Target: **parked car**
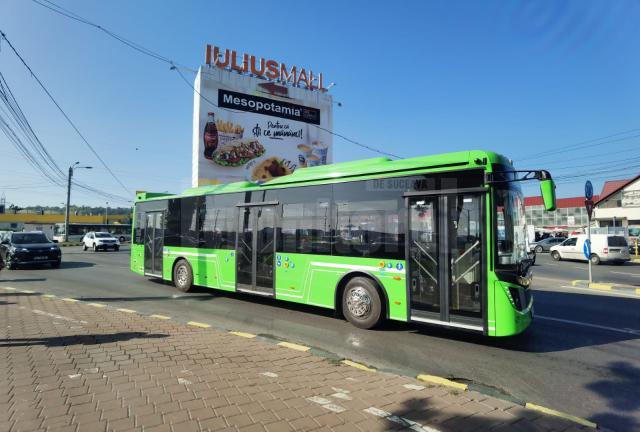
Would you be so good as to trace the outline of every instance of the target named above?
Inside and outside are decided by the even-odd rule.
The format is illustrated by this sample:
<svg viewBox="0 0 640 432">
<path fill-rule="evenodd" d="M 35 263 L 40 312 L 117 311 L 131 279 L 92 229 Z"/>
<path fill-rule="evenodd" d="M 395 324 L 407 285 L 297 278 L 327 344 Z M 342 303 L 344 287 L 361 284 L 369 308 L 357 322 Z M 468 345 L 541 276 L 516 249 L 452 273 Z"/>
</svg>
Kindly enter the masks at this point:
<svg viewBox="0 0 640 432">
<path fill-rule="evenodd" d="M 549 252 L 552 247 L 561 243 L 566 240 L 564 237 L 549 237 L 544 239 L 537 242 L 531 243 L 529 245 L 529 251 L 535 251 L 536 253 Z"/>
<path fill-rule="evenodd" d="M 591 262 L 596 265 L 602 262 L 611 262 L 617 264 L 622 264 L 630 260 L 627 240 L 624 236 L 611 234 L 591 234 Z M 568 239 L 562 243 L 551 248 L 551 257 L 555 260 L 569 259 L 587 261 L 587 258 L 584 253 L 584 244 L 587 239 L 587 235 L 582 234 Z"/>
<path fill-rule="evenodd" d="M 49 264 L 55 268 L 59 267 L 61 263 L 61 250 L 56 244 L 49 240 L 43 232 L 37 231 L 29 232 L 12 232 L 4 235 L 0 244 L 0 255 L 7 268 L 11 269 L 24 264 Z"/>
<path fill-rule="evenodd" d="M 107 232 L 88 232 L 82 239 L 83 246 L 83 250 L 85 251 L 90 248 L 94 251 L 97 251 L 101 249 L 105 250 L 112 249 L 115 251 L 118 251 L 120 246 L 120 241 L 111 234 Z"/>
</svg>

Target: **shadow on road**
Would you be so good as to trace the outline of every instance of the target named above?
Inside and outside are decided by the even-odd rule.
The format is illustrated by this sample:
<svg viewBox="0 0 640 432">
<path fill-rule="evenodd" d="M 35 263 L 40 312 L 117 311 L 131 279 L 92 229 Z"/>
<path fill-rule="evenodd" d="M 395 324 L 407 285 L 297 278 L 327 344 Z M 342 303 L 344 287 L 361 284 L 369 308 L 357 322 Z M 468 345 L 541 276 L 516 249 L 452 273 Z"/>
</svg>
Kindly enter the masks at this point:
<svg viewBox="0 0 640 432">
<path fill-rule="evenodd" d="M 121 333 L 107 334 L 79 335 L 52 337 L 37 338 L 37 337 L 32 338 L 0 339 L 0 348 L 7 347 L 15 347 L 41 345 L 48 347 L 57 347 L 73 345 L 92 345 L 126 341 L 133 339 L 156 339 L 169 337 L 165 334 L 160 334 L 140 332 L 119 332 Z"/>
<path fill-rule="evenodd" d="M 23 278 L 21 279 L 0 279 L 0 282 L 8 282 L 12 283 L 21 282 L 42 282 L 47 280 L 47 278 Z"/>
<path fill-rule="evenodd" d="M 204 295 L 199 295 L 169 296 L 138 296 L 116 297 L 88 297 L 82 296 L 76 297 L 80 300 L 87 301 L 118 302 L 152 301 L 169 300 L 185 300 L 208 301 L 215 300 L 215 296 L 208 294 L 202 294 Z"/>
<path fill-rule="evenodd" d="M 0 297 L 22 297 L 35 296 L 39 296 L 40 294 L 35 292 L 31 293 L 15 292 L 11 292 L 7 293 L 3 292 L 0 292 Z"/>
<path fill-rule="evenodd" d="M 637 395 L 637 390 L 640 386 L 640 369 L 629 363 L 624 361 L 616 361 L 608 364 L 606 377 L 598 381 L 593 382 L 586 386 L 588 389 L 606 399 L 608 406 L 614 410 L 621 412 L 632 413 L 637 413 L 640 408 L 640 399 Z M 640 430 L 640 423 L 637 418 L 631 415 L 623 415 L 610 412 L 600 413 L 592 417 L 598 424 L 615 426 L 616 430 L 625 431 Z M 626 391 L 623 389 L 632 389 Z"/>
</svg>

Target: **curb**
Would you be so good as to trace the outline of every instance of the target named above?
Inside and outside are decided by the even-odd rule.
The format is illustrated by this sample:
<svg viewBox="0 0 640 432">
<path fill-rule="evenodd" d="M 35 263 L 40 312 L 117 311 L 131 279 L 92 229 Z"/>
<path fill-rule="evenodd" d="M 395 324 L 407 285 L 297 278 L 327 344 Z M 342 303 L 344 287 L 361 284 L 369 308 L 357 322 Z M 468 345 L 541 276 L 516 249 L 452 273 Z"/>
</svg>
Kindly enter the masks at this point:
<svg viewBox="0 0 640 432">
<path fill-rule="evenodd" d="M 632 257 L 631 262 L 636 263 L 640 263 L 640 258 L 633 258 Z"/>
<path fill-rule="evenodd" d="M 307 352 L 325 359 L 371 373 L 375 373 L 379 371 L 413 378 L 429 385 L 448 387 L 454 392 L 461 392 L 474 391 L 496 399 L 507 401 L 529 410 L 541 412 L 547 415 L 562 418 L 573 423 L 593 429 L 599 429 L 597 424 L 586 419 L 533 403 L 520 400 L 498 393 L 481 385 L 464 383 L 443 377 L 426 374 L 417 374 L 401 370 L 379 369 L 365 365 L 321 349 L 290 342 L 268 335 L 258 335 L 241 331 L 236 331 L 222 328 L 215 325 L 200 322 L 190 321 L 186 323 L 179 321 L 179 323 L 205 330 L 209 329 L 226 332 L 236 336 L 250 339 L 256 338 L 262 341 L 296 351 Z M 61 297 L 55 295 L 3 286 L 0 289 L 8 291 L 40 296 L 50 299 L 82 304 L 97 308 L 104 308 L 127 314 L 135 314 L 152 319 L 167 320 L 172 320 L 172 317 L 158 314 L 146 314 L 135 310 L 117 307 L 102 303 L 90 303 L 75 298 Z M 640 287 L 637 292 L 640 296 Z M 587 282 L 585 281 L 572 281 L 576 282 Z M 607 284 L 595 284 L 599 285 L 609 285 Z"/>
<path fill-rule="evenodd" d="M 575 287 L 603 291 L 609 291 L 640 296 L 640 288 L 634 287 L 636 286 L 618 284 L 608 283 L 598 283 L 594 282 L 590 283 L 585 280 L 571 280 L 571 285 Z"/>
</svg>

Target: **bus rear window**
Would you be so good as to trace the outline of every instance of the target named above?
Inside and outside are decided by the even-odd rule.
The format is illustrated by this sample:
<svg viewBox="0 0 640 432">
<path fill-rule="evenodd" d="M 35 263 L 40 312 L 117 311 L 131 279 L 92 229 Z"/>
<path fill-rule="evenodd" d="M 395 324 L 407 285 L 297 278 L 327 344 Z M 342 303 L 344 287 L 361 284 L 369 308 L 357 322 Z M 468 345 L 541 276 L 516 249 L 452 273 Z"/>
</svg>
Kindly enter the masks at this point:
<svg viewBox="0 0 640 432">
<path fill-rule="evenodd" d="M 628 246 L 625 237 L 621 236 L 612 236 L 608 237 L 608 246 L 611 247 L 626 247 Z"/>
</svg>

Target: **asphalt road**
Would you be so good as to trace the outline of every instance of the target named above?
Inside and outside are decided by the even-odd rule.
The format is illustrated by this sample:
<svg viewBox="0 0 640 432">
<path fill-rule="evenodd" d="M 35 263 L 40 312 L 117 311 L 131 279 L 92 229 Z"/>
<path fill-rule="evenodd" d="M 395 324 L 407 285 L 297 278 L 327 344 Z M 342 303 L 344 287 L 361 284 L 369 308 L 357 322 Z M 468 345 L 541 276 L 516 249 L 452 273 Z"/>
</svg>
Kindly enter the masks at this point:
<svg viewBox="0 0 640 432">
<path fill-rule="evenodd" d="M 549 253 L 541 253 L 536 255 L 536 265 L 534 268 L 534 274 L 541 277 L 550 278 L 561 280 L 588 280 L 588 263 L 585 261 L 555 261 L 551 258 Z M 605 282 L 629 285 L 640 287 L 640 264 L 629 262 L 622 265 L 608 264 L 592 265 L 592 271 L 594 282 Z"/>
<path fill-rule="evenodd" d="M 453 377 L 492 388 L 497 392 L 587 418 L 613 430 L 628 431 L 640 429 L 640 298 L 571 288 L 570 279 L 585 279 L 574 275 L 585 272 L 576 268 L 582 263 L 555 263 L 544 256 L 539 257 L 535 270 L 535 322 L 526 333 L 512 338 L 494 339 L 433 327 L 390 322 L 378 330 L 360 330 L 333 316 L 331 311 L 243 295 L 204 290 L 188 294 L 179 293 L 170 285 L 138 276 L 129 271 L 127 247 L 118 252 L 83 252 L 78 248 L 65 248 L 61 269 L 24 269 L 0 272 L 0 285 L 72 297 L 150 313 L 169 315 L 183 321 L 191 320 L 205 322 L 224 328 L 276 336 L 327 350 L 377 367 L 397 370 L 407 373 L 424 373 Z M 597 267 L 605 280 L 609 270 L 639 273 L 640 265 Z M 627 283 L 633 283 L 635 276 L 618 275 Z"/>
</svg>

